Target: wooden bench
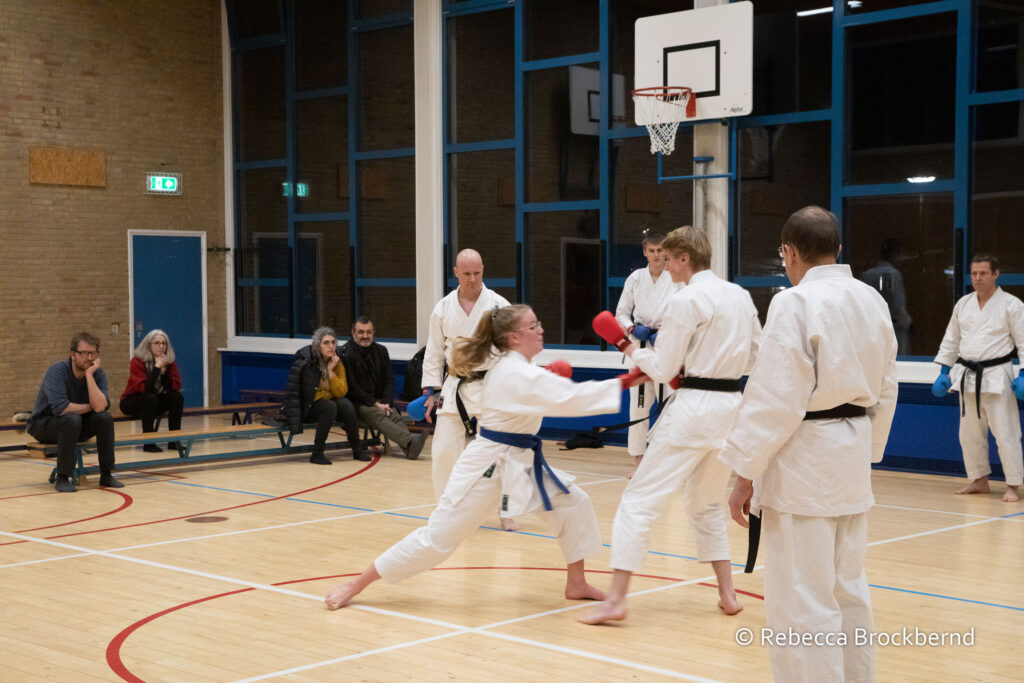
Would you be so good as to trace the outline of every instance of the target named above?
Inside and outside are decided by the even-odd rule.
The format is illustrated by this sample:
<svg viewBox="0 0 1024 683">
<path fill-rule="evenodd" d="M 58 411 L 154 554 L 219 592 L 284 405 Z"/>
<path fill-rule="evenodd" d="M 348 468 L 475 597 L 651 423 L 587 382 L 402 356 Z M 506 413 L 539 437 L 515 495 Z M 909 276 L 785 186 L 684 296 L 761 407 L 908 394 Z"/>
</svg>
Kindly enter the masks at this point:
<svg viewBox="0 0 1024 683">
<path fill-rule="evenodd" d="M 114 448 L 168 442 L 177 442 L 177 457 L 162 458 L 121 464 L 126 468 L 140 468 L 229 459 L 308 452 L 312 450 L 312 444 L 297 446 L 292 445 L 293 436 L 287 427 L 248 424 L 202 430 L 179 430 L 128 435 L 115 439 Z M 192 446 L 198 441 L 221 439 L 252 438 L 276 434 L 280 447 L 261 448 L 195 455 L 191 455 Z M 99 472 L 99 466 L 84 467 L 83 452 L 96 452 L 96 440 L 80 441 L 75 448 L 75 467 L 72 477 L 73 482 L 84 481 L 84 475 Z M 57 455 L 57 445 L 31 442 L 24 446 L 32 457 L 53 457 Z M 348 447 L 348 441 L 328 442 L 327 446 L 334 449 Z M 375 446 L 380 444 L 379 440 L 369 442 L 363 440 L 364 445 Z M 55 480 L 56 466 L 49 477 L 51 483 Z M 305 425 L 310 429 L 315 429 L 315 425 Z"/>
</svg>

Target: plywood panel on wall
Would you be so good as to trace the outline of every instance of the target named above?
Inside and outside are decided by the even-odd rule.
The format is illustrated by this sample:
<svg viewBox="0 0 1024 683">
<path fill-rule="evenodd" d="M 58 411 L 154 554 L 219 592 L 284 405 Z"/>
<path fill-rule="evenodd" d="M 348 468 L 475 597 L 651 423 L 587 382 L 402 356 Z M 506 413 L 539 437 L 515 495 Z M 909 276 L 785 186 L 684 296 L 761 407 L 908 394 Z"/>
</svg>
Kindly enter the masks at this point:
<svg viewBox="0 0 1024 683">
<path fill-rule="evenodd" d="M 38 147 L 29 146 L 28 153 L 29 183 L 99 187 L 106 187 L 105 171 L 105 154 L 102 150 L 78 148 Z"/>
</svg>

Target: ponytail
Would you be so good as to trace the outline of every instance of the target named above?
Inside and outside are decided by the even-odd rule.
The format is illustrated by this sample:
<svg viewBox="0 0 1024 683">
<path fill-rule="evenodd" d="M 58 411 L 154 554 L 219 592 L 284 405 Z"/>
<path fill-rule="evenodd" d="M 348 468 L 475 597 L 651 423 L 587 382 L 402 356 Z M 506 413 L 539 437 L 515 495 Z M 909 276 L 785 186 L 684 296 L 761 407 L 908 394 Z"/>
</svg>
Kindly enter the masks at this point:
<svg viewBox="0 0 1024 683">
<path fill-rule="evenodd" d="M 482 318 L 472 337 L 460 337 L 454 341 L 450 371 L 453 375 L 465 377 L 469 375 L 495 355 L 493 349 L 500 353 L 508 350 L 508 333 L 516 330 L 522 315 L 531 308 L 523 304 L 514 304 L 503 308 L 496 308 Z"/>
</svg>

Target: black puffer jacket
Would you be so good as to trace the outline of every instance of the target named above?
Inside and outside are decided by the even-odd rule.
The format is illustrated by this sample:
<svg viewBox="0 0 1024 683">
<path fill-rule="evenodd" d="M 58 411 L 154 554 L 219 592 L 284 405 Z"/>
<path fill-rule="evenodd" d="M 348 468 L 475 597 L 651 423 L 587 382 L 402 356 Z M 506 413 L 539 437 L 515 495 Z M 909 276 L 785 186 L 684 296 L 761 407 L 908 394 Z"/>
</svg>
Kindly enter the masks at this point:
<svg viewBox="0 0 1024 683">
<path fill-rule="evenodd" d="M 291 434 L 300 434 L 303 430 L 303 419 L 313 404 L 320 379 L 319 354 L 314 353 L 312 344 L 300 349 L 295 353 L 288 377 L 283 405 L 283 413 Z"/>
</svg>

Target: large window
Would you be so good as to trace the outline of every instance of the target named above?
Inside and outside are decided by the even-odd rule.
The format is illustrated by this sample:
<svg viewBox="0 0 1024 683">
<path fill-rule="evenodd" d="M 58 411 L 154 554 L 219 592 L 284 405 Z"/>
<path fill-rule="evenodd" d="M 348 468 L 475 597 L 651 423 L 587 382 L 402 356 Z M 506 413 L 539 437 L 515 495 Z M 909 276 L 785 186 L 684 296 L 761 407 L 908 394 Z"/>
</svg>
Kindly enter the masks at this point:
<svg viewBox="0 0 1024 683">
<path fill-rule="evenodd" d="M 331 0 L 228 1 L 233 49 L 236 228 L 236 335 L 304 337 L 322 323 L 346 331 L 356 315 L 373 315 L 381 338 L 415 338 L 414 257 L 415 231 L 414 120 L 411 0 L 348 3 Z M 357 16 L 349 15 L 349 6 L 358 7 Z"/>
</svg>

